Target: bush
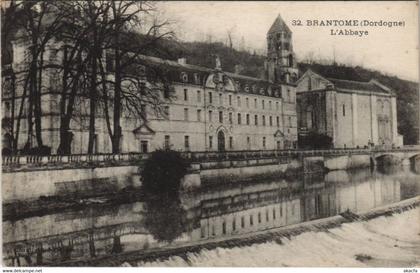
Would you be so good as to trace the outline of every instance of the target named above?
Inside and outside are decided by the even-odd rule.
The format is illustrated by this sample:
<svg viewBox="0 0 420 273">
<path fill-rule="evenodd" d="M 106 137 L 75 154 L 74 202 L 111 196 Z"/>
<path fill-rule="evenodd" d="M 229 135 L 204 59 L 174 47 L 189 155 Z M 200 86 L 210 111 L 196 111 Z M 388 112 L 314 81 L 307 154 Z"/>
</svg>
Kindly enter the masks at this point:
<svg viewBox="0 0 420 273">
<path fill-rule="evenodd" d="M 143 188 L 145 192 L 160 195 L 164 194 L 173 196 L 177 196 L 180 186 L 181 180 L 187 172 L 188 162 L 183 158 L 179 152 L 168 150 L 158 150 L 151 153 L 150 158 L 146 161 L 141 175 L 142 179 Z"/>
<path fill-rule="evenodd" d="M 308 149 L 328 149 L 332 147 L 332 138 L 324 134 L 314 133 L 316 132 L 312 132 L 305 136 L 299 136 L 298 141 L 299 148 Z"/>
</svg>

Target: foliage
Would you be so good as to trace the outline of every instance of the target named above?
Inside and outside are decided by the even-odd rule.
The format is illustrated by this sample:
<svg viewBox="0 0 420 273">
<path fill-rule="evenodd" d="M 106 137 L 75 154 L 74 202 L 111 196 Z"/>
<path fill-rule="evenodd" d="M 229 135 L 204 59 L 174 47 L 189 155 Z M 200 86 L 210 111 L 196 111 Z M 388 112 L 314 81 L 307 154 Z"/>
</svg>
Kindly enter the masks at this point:
<svg viewBox="0 0 420 273">
<path fill-rule="evenodd" d="M 147 209 L 145 217 L 145 225 L 149 232 L 153 235 L 156 240 L 160 241 L 171 242 L 182 234 L 186 229 L 186 213 L 181 204 L 179 195 L 181 180 L 186 174 L 188 165 L 186 160 L 182 158 L 180 153 L 172 150 L 158 150 L 150 154 L 152 155 L 145 163 L 142 173 L 142 190 L 145 192 Z"/>
<path fill-rule="evenodd" d="M 316 132 L 310 132 L 308 135 L 304 136 L 299 136 L 298 140 L 298 144 L 299 148 L 308 149 L 327 149 L 332 147 L 332 138 L 324 134 L 314 133 Z"/>
<path fill-rule="evenodd" d="M 145 216 L 145 228 L 151 233 L 154 238 L 160 242 L 171 242 L 182 235 L 182 233 L 186 231 L 186 213 L 177 197 L 167 197 L 161 195 L 157 196 L 149 196 L 146 200 L 147 210 Z"/>
<path fill-rule="evenodd" d="M 181 180 L 187 172 L 187 161 L 183 159 L 180 153 L 172 150 L 158 150 L 153 152 L 152 151 L 150 158 L 146 161 L 141 175 L 142 175 L 143 190 L 149 193 L 170 196 L 177 196 L 179 191 Z"/>
</svg>

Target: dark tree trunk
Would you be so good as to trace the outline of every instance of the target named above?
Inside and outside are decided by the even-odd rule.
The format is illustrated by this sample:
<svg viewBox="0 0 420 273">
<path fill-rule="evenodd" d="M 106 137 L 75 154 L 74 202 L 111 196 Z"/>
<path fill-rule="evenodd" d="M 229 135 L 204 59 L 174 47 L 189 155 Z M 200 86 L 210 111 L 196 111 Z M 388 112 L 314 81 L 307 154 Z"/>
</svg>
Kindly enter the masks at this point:
<svg viewBox="0 0 420 273">
<path fill-rule="evenodd" d="M 96 141 L 95 136 L 95 118 L 96 110 L 97 90 L 96 82 L 97 72 L 97 52 L 98 54 L 97 48 L 96 31 L 94 31 L 93 45 L 91 55 L 91 72 L 90 77 L 89 98 L 90 102 L 89 125 L 89 131 L 88 150 L 88 154 L 93 154 L 94 150 L 94 142 Z"/>
<path fill-rule="evenodd" d="M 114 108 L 113 119 L 113 130 L 114 132 L 112 140 L 111 138 L 112 144 L 112 153 L 120 153 L 121 130 L 120 122 L 121 112 L 121 80 L 120 51 L 117 45 L 115 52 L 115 81 L 114 100 L 113 104 Z M 118 44 L 118 34 L 116 34 L 115 42 Z"/>
<path fill-rule="evenodd" d="M 43 58 L 44 50 L 42 50 L 40 54 L 40 62 L 39 67 L 37 67 L 38 76 L 37 81 L 38 87 L 36 88 L 35 97 L 36 98 L 34 106 L 35 113 L 34 118 L 35 116 L 35 131 L 38 148 L 43 146 L 42 135 L 42 107 L 41 103 L 42 87 L 42 78 L 43 62 Z"/>
</svg>

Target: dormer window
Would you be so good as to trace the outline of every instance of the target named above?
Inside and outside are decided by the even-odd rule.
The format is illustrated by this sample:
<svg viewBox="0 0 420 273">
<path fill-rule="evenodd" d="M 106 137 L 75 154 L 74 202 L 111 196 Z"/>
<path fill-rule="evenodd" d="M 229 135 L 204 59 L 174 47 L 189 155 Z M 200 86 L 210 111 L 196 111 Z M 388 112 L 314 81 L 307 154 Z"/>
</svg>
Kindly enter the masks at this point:
<svg viewBox="0 0 420 273">
<path fill-rule="evenodd" d="M 257 92 L 257 87 L 258 86 L 254 85 L 252 87 L 252 92 L 255 93 Z"/>
<path fill-rule="evenodd" d="M 188 83 L 188 74 L 186 72 L 182 72 L 181 74 L 181 78 L 182 82 L 186 83 L 187 81 Z"/>
<path fill-rule="evenodd" d="M 194 80 L 195 84 L 199 84 L 198 85 L 200 84 L 200 75 L 198 73 L 194 73 Z"/>
</svg>

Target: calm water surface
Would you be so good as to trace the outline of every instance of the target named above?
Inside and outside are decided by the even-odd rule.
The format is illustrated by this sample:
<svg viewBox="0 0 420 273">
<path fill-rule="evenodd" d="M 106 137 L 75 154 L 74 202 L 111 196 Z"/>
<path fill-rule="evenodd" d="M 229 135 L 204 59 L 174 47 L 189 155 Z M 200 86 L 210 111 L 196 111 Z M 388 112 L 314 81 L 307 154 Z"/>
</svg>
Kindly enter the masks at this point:
<svg viewBox="0 0 420 273">
<path fill-rule="evenodd" d="M 357 213 L 419 195 L 420 191 L 420 175 L 414 166 L 390 167 L 380 170 L 362 169 L 330 172 L 322 175 L 306 176 L 295 180 L 261 181 L 253 183 L 209 186 L 194 192 L 181 194 L 179 198 L 170 200 L 157 197 L 118 206 L 98 206 L 85 209 L 3 222 L 3 252 L 4 262 L 9 266 L 40 265 L 80 259 L 86 259 L 131 251 L 149 251 L 156 248 L 178 247 L 182 245 L 226 239 L 239 235 L 250 236 L 254 233 L 275 228 L 336 215 L 347 210 Z"/>
</svg>

